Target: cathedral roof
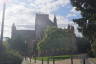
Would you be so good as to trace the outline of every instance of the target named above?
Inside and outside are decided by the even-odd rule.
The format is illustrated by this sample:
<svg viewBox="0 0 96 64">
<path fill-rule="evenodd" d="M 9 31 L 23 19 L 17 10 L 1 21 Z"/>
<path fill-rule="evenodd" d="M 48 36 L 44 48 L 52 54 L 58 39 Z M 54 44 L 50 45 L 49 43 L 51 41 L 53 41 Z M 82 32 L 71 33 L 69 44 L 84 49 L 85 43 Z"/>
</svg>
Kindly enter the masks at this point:
<svg viewBox="0 0 96 64">
<path fill-rule="evenodd" d="M 35 30 L 16 30 L 16 35 L 23 37 L 25 39 L 30 39 L 35 40 Z"/>
</svg>

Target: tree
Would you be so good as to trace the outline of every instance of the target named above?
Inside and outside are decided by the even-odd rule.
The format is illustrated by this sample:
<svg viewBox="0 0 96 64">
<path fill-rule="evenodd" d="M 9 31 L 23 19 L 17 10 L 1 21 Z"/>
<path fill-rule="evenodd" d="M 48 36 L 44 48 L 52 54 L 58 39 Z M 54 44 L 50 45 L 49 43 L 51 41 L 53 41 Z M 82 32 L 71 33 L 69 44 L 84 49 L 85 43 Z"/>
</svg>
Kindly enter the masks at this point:
<svg viewBox="0 0 96 64">
<path fill-rule="evenodd" d="M 0 64 L 21 64 L 23 60 L 23 58 L 18 51 L 16 51 L 10 48 L 10 38 L 6 38 L 6 40 L 4 40 L 2 46 L 3 44 L 3 49 L 5 49 L 1 52 L 0 53 Z"/>
<path fill-rule="evenodd" d="M 94 53 L 96 53 L 96 45 L 95 47 L 96 43 L 96 40 L 95 42 L 96 38 L 96 27 L 95 29 L 96 25 L 96 0 L 71 0 L 73 6 L 77 8 L 76 9 L 77 11 L 81 11 L 82 18 L 72 20 L 75 22 L 79 25 L 78 31 L 79 30 L 81 33 L 82 31 L 82 35 L 83 34 L 85 38 L 89 40 L 91 44 L 91 51 Z"/>
<path fill-rule="evenodd" d="M 49 27 L 49 28 L 45 30 L 43 39 L 39 41 L 38 46 L 37 46 L 39 50 L 50 50 L 48 51 L 53 50 L 60 50 L 58 51 L 62 50 L 60 51 L 64 50 L 63 51 L 68 53 L 69 51 L 69 53 L 73 51 L 74 53 L 77 49 L 76 48 L 75 36 L 73 32 L 69 32 L 71 31 L 66 29 L 62 29 L 51 27 Z M 51 52 L 50 51 L 50 53 L 51 53 Z"/>
<path fill-rule="evenodd" d="M 84 38 L 77 37 L 77 39 L 76 37 L 78 51 L 81 53 L 88 53 L 91 47 L 90 44 L 90 42 Z"/>
<path fill-rule="evenodd" d="M 27 51 L 27 46 L 26 48 L 27 44 L 26 42 L 25 44 L 25 40 L 22 38 L 24 37 L 16 36 L 16 38 L 12 40 L 11 41 L 10 47 L 15 50 L 19 52 L 20 52 L 21 55 L 25 55 L 25 54 Z"/>
<path fill-rule="evenodd" d="M 10 47 L 15 50 L 19 52 L 22 56 L 26 56 L 31 57 L 33 52 L 33 48 L 28 46 L 30 45 L 28 41 L 27 43 L 27 40 L 23 37 L 18 35 L 13 39 L 11 41 Z"/>
</svg>

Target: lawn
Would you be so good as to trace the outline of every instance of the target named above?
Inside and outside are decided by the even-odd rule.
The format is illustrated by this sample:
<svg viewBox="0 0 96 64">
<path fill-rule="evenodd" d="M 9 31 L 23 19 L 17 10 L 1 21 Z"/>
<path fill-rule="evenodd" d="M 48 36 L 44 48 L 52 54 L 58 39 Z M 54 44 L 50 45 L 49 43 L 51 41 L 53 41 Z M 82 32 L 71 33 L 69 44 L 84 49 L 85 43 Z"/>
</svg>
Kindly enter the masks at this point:
<svg viewBox="0 0 96 64">
<path fill-rule="evenodd" d="M 71 57 L 71 55 L 64 55 L 62 56 L 54 56 L 42 57 L 36 57 L 36 59 L 41 61 L 43 57 L 44 62 L 45 60 L 46 62 L 49 58 L 49 61 L 52 61 L 54 57 L 55 60 L 62 60 L 67 59 Z"/>
</svg>

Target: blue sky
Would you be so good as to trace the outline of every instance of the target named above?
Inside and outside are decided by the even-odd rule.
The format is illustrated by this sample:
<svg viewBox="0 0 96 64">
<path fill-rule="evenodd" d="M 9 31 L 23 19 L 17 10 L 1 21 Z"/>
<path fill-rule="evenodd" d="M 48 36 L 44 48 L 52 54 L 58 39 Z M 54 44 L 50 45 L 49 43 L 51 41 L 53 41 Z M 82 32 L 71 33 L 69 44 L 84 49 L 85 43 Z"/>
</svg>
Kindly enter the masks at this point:
<svg viewBox="0 0 96 64">
<path fill-rule="evenodd" d="M 58 22 L 57 22 L 59 27 L 64 27 L 69 24 L 71 24 L 75 25 L 76 28 L 78 26 L 72 22 L 73 17 L 74 18 L 78 18 L 82 16 L 80 16 L 80 11 L 77 12 L 75 9 L 75 7 L 72 7 L 71 2 L 70 4 L 70 0 L 7 0 L 6 12 L 5 23 L 4 36 L 9 36 L 10 38 L 11 32 L 11 27 L 13 23 L 15 23 L 18 29 L 32 29 L 35 22 L 35 15 L 36 13 L 40 13 L 49 14 L 51 20 L 52 19 L 53 19 L 54 14 L 56 15 Z M 2 20 L 2 18 L 1 20 L 2 14 L 2 1 L 4 0 L 0 0 L 1 4 L 0 2 L 0 25 Z M 32 27 L 29 28 L 29 26 L 31 26 L 32 24 Z M 77 33 L 77 29 L 75 32 Z"/>
</svg>

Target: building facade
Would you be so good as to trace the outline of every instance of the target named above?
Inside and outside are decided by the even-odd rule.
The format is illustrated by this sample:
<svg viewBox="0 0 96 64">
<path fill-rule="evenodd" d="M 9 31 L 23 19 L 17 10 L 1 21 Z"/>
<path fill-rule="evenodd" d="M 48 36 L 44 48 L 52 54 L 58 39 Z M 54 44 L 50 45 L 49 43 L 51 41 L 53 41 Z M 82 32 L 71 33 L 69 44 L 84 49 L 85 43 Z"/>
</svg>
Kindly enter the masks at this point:
<svg viewBox="0 0 96 64">
<path fill-rule="evenodd" d="M 49 15 L 47 14 L 36 14 L 35 21 L 35 29 L 33 30 L 21 30 L 23 29 L 19 30 L 17 29 L 14 23 L 12 26 L 12 30 L 11 37 L 12 40 L 16 39 L 16 37 L 21 37 L 25 42 L 26 43 L 27 43 L 29 48 L 33 49 L 37 42 L 42 39 L 44 34 L 44 30 L 46 30 L 46 28 L 50 27 L 54 27 L 58 28 L 57 25 L 57 19 L 55 15 L 53 20 L 52 22 L 49 18 Z M 74 27 L 69 25 L 68 24 L 68 28 L 67 29 L 63 29 L 68 32 L 68 35 L 64 37 L 70 40 L 66 40 L 68 41 L 67 44 L 69 42 L 68 46 L 65 48 L 69 48 L 72 49 L 77 50 L 76 42 L 76 38 L 74 32 Z"/>
<path fill-rule="evenodd" d="M 38 40 L 42 39 L 44 30 L 48 27 L 57 27 L 57 20 L 55 16 L 54 17 L 53 23 L 49 18 L 49 15 L 45 14 L 36 14 L 35 25 L 36 36 L 36 40 Z"/>
<path fill-rule="evenodd" d="M 34 43 L 41 39 L 42 39 L 43 33 L 45 32 L 43 32 L 48 26 L 57 27 L 57 20 L 55 16 L 54 17 L 54 21 L 52 21 L 49 19 L 49 15 L 47 14 L 36 14 L 35 21 L 35 30 L 21 30 L 23 29 L 20 30 L 16 29 L 16 28 L 15 24 L 12 25 L 12 29 L 11 38 L 13 40 L 17 38 L 15 37 L 21 37 L 25 42 L 26 43 L 28 44 L 28 47 L 30 47 L 34 46 Z"/>
</svg>

